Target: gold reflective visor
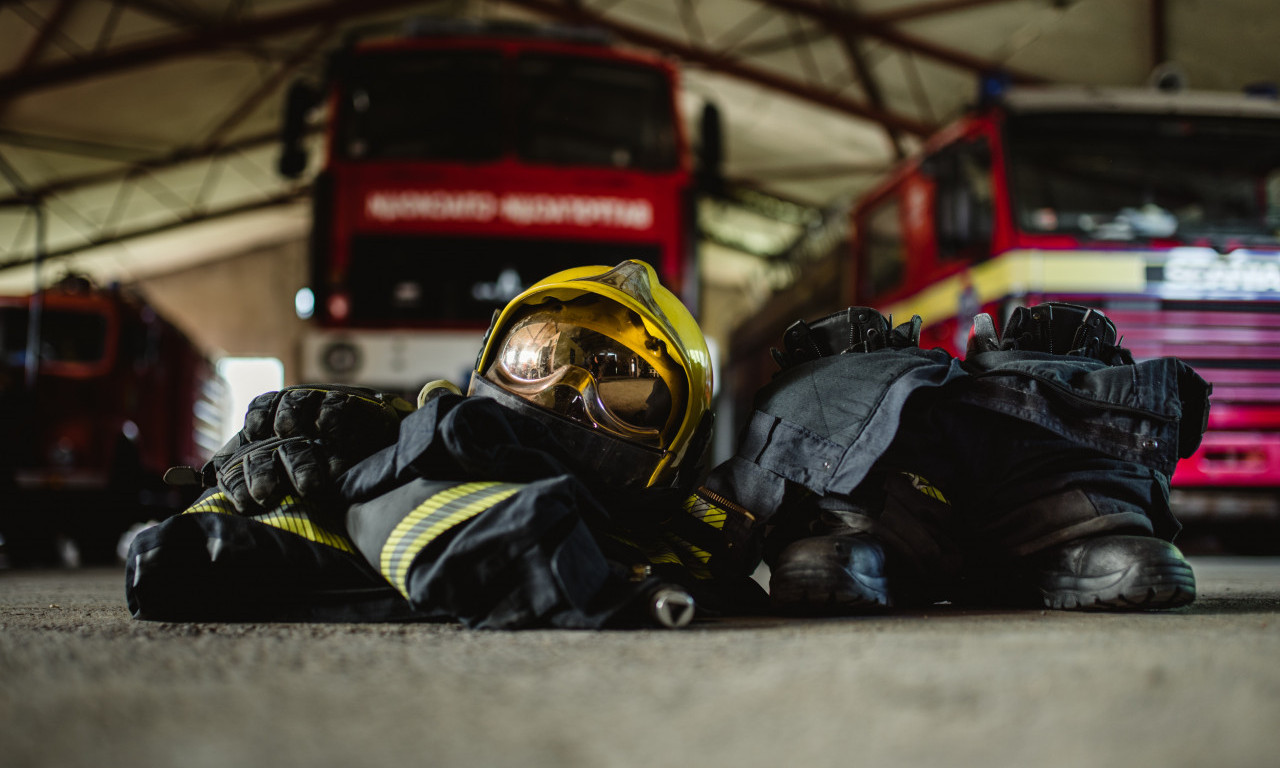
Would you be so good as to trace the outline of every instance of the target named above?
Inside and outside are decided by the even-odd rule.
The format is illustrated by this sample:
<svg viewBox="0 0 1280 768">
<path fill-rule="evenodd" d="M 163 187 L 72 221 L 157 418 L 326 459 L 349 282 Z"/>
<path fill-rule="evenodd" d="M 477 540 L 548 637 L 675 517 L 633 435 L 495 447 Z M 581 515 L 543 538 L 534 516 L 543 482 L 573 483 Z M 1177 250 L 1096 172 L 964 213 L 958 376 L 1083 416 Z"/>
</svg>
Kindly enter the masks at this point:
<svg viewBox="0 0 1280 768">
<path fill-rule="evenodd" d="M 603 333 L 566 321 L 556 313 L 539 311 L 516 323 L 504 338 L 486 378 L 538 406 L 590 426 L 645 445 L 661 446 L 661 432 L 671 416 L 672 401 L 671 392 L 654 362 L 665 354 L 659 350 L 637 350 Z"/>
</svg>

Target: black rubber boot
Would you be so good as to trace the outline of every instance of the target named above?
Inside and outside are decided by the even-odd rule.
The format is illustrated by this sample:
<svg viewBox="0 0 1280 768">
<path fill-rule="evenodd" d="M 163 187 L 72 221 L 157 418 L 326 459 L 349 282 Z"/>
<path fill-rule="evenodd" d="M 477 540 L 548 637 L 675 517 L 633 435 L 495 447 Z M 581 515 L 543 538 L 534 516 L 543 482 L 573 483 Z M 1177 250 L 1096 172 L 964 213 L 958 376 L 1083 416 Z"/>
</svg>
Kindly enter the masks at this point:
<svg viewBox="0 0 1280 768">
<path fill-rule="evenodd" d="M 774 609 L 790 613 L 815 614 L 851 614 L 887 607 L 891 604 L 885 572 L 885 556 L 880 544 L 870 537 L 862 535 L 828 535 L 802 539 L 789 545 L 771 566 L 770 599 Z"/>
<path fill-rule="evenodd" d="M 1068 610 L 1148 610 L 1174 608 L 1190 604 L 1195 598 L 1195 581 L 1192 568 L 1175 546 L 1161 539 L 1132 535 L 1106 535 L 1067 542 L 1038 555 L 1036 578 L 1044 605 L 1050 608 Z"/>
</svg>

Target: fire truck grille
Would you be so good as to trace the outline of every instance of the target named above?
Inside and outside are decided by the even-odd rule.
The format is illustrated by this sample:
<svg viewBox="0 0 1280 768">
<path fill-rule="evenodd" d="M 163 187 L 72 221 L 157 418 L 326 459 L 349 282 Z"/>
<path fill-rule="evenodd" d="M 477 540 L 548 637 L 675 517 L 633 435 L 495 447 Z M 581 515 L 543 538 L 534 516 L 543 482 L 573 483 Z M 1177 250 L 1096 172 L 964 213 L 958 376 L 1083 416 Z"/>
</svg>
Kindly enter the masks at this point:
<svg viewBox="0 0 1280 768">
<path fill-rule="evenodd" d="M 1189 302 L 1165 301 L 1157 308 L 1129 308 L 1113 305 L 1104 310 L 1115 321 L 1123 343 L 1139 360 L 1171 355 L 1183 359 L 1214 385 L 1212 401 L 1216 403 L 1280 405 L 1280 302 Z"/>
</svg>

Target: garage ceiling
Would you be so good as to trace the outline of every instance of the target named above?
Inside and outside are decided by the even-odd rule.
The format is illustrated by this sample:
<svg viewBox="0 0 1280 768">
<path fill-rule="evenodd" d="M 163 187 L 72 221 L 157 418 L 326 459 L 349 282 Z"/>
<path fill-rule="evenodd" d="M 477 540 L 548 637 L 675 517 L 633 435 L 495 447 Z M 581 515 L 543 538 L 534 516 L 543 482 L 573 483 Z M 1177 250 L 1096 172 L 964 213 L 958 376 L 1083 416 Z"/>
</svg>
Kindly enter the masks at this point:
<svg viewBox="0 0 1280 768">
<path fill-rule="evenodd" d="M 999 69 L 1016 82 L 1142 85 L 1158 65 L 1173 63 L 1195 89 L 1235 90 L 1260 81 L 1280 82 L 1280 17 L 1272 0 L 509 0 L 421 2 L 398 0 L 0 0 L 0 293 L 30 291 L 37 252 L 44 255 L 41 277 L 47 281 L 71 269 L 126 282 L 198 262 L 306 236 L 308 176 L 293 182 L 276 175 L 276 133 L 283 93 L 294 78 L 319 74 L 324 54 L 354 28 L 421 16 L 530 19 L 588 23 L 609 29 L 622 44 L 661 52 L 681 63 L 689 127 L 705 101 L 719 105 L 725 121 L 727 197 L 704 205 L 704 273 L 711 282 L 763 283 L 786 272 L 800 242 L 826 224 L 839 227 L 843 208 L 878 179 L 892 162 L 968 105 L 983 73 Z"/>
</svg>

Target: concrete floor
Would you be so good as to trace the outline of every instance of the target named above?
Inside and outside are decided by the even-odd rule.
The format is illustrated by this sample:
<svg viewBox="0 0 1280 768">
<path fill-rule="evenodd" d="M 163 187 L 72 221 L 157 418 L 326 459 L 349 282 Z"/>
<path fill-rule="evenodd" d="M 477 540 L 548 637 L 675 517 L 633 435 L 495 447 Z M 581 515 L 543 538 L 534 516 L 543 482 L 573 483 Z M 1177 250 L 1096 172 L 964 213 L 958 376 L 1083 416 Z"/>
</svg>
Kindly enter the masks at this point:
<svg viewBox="0 0 1280 768">
<path fill-rule="evenodd" d="M 583 766 L 771 766 L 1049 766 L 1280 766 L 1280 558 L 1193 558 L 1201 596 L 1192 606 L 1172 612 L 1122 615 L 1027 611 L 965 611 L 942 605 L 925 612 L 866 618 L 810 620 L 758 619 L 702 623 L 681 631 L 475 633 L 444 625 L 163 624 L 131 621 L 123 604 L 122 570 L 0 572 L 0 766 L 184 766 Z"/>
</svg>

